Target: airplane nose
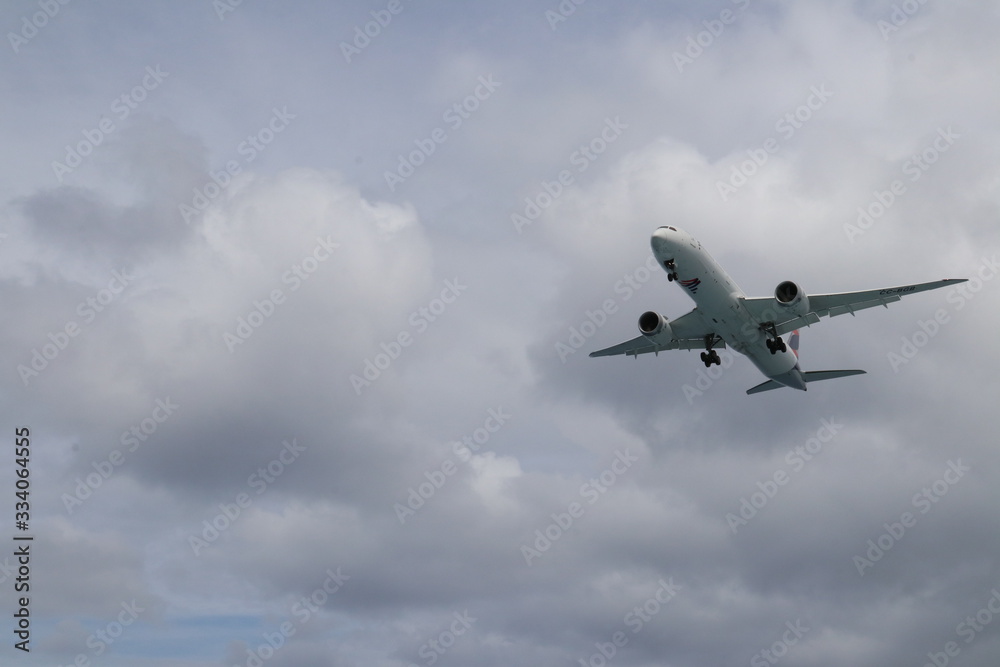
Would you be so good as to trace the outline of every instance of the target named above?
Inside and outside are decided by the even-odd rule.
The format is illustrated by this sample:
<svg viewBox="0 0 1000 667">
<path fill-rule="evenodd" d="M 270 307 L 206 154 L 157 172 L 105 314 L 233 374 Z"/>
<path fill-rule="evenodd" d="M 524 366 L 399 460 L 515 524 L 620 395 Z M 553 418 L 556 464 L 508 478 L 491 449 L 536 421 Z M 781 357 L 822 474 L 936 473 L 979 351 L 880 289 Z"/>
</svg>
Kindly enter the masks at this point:
<svg viewBox="0 0 1000 667">
<path fill-rule="evenodd" d="M 665 249 L 671 240 L 672 229 L 666 226 L 662 226 L 655 230 L 651 239 L 651 245 L 654 252 L 659 252 Z"/>
</svg>

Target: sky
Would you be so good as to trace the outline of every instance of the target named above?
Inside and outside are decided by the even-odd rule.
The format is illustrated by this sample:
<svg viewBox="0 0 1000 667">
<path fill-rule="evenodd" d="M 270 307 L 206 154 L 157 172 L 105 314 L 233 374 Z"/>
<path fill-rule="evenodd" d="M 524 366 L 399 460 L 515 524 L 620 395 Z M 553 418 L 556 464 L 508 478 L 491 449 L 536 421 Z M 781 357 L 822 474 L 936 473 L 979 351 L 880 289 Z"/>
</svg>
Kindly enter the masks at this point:
<svg viewBox="0 0 1000 667">
<path fill-rule="evenodd" d="M 11 0 L 0 7 L 0 133 L 5 159 L 0 160 L 0 394 L 7 455 L 0 459 L 5 547 L 0 562 L 4 624 L 2 664 L 161 667 L 733 666 L 994 667 L 1000 655 L 1000 457 L 996 445 L 998 265 L 1000 2 L 724 0 L 689 2 L 375 0 L 371 2 Z M 763 378 L 746 359 L 726 351 L 709 372 L 692 351 L 629 359 L 586 355 L 635 336 L 638 316 L 649 309 L 675 319 L 695 305 L 651 260 L 650 233 L 668 223 L 695 235 L 749 296 L 770 296 L 779 282 L 793 279 L 807 293 L 851 291 L 959 277 L 970 281 L 803 329 L 799 356 L 804 370 L 859 368 L 868 374 L 747 397 Z"/>
</svg>

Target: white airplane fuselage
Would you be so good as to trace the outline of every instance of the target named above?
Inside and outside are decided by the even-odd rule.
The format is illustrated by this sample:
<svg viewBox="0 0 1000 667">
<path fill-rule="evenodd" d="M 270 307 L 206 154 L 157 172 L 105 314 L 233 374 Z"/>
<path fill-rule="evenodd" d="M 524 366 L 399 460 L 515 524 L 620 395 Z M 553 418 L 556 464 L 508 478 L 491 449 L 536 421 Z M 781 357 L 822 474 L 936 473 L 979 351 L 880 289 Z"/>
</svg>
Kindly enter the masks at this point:
<svg viewBox="0 0 1000 667">
<path fill-rule="evenodd" d="M 766 344 L 767 337 L 744 304 L 745 294 L 726 272 L 692 236 L 675 227 L 664 226 L 655 231 L 651 240 L 652 251 L 660 266 L 670 273 L 667 262 L 673 262 L 677 282 L 694 301 L 703 318 L 724 341 L 732 349 L 746 356 L 768 378 L 788 387 L 805 390 L 806 382 L 794 351 L 790 349 L 771 351 Z"/>
</svg>

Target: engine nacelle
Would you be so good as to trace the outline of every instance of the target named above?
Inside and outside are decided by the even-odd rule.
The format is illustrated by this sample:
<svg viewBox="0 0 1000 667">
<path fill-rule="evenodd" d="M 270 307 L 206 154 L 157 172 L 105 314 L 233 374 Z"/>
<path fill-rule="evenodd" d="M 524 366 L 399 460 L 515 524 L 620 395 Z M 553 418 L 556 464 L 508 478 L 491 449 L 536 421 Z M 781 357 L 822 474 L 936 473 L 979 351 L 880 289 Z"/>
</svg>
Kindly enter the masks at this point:
<svg viewBox="0 0 1000 667">
<path fill-rule="evenodd" d="M 653 311 L 647 311 L 640 316 L 638 322 L 638 326 L 641 333 L 652 340 L 659 342 L 666 342 L 673 338 L 671 328 L 667 318 Z"/>
<path fill-rule="evenodd" d="M 808 297 L 802 289 L 795 283 L 791 281 L 783 281 L 776 288 L 773 296 L 780 307 L 791 312 L 796 315 L 804 315 L 809 312 L 809 306 Z"/>
</svg>

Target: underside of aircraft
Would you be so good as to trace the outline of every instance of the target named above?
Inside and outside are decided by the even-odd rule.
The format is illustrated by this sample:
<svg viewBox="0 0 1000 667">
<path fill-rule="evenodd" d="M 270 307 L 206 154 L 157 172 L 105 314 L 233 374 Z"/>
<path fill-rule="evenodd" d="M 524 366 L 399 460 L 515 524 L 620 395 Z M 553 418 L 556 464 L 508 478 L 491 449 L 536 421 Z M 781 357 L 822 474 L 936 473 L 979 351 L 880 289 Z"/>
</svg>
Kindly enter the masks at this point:
<svg viewBox="0 0 1000 667">
<path fill-rule="evenodd" d="M 966 279 L 947 279 L 922 283 L 850 292 L 815 294 L 809 295 L 795 282 L 786 280 L 778 284 L 772 297 L 747 297 L 737 285 L 696 239 L 677 227 L 663 225 L 654 232 L 651 242 L 654 256 L 667 273 L 668 281 L 675 282 L 697 303 L 694 309 L 672 321 L 654 311 L 647 311 L 638 318 L 639 337 L 593 352 L 589 356 L 657 354 L 662 351 L 702 349 L 701 358 L 706 367 L 722 363 L 716 349 L 728 347 L 748 357 L 768 380 L 746 391 L 753 394 L 783 387 L 806 390 L 808 383 L 866 373 L 861 370 L 802 371 L 798 358 L 798 330 L 819 322 L 821 318 L 849 314 L 877 306 L 887 307 L 905 296 L 960 283 Z M 790 333 L 791 346 L 782 338 Z"/>
</svg>

